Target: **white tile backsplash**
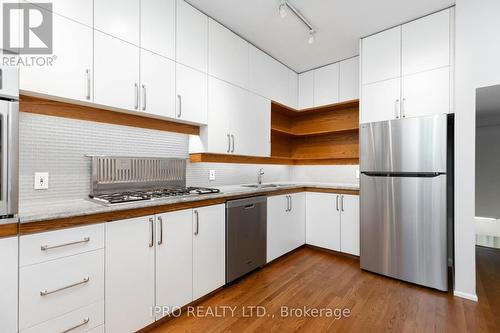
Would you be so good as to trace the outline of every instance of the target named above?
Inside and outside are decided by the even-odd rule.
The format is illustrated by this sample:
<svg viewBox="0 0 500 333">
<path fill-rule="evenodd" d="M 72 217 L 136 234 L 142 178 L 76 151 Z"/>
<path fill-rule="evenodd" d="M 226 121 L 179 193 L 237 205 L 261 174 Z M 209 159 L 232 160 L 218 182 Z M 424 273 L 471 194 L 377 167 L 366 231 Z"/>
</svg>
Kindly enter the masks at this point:
<svg viewBox="0 0 500 333">
<path fill-rule="evenodd" d="M 84 155 L 96 154 L 111 155 L 188 158 L 188 136 L 183 134 L 83 121 L 25 113 L 20 113 L 20 210 L 29 205 L 42 205 L 47 202 L 86 198 L 90 190 L 90 159 Z M 257 182 L 257 171 L 262 167 L 265 173 L 263 177 L 264 182 L 294 181 L 315 182 L 357 183 L 356 174 L 357 166 L 296 166 L 212 163 L 187 163 L 187 185 L 213 187 Z M 34 191 L 34 172 L 49 172 L 49 189 Z M 216 181 L 209 181 L 209 170 L 216 170 Z"/>
</svg>

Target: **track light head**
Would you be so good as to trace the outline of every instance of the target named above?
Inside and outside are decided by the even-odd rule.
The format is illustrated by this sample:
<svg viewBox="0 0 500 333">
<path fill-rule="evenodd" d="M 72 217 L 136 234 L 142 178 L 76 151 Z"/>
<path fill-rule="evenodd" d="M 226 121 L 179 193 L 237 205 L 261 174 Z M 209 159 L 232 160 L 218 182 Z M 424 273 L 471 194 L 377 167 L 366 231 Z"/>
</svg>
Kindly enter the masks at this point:
<svg viewBox="0 0 500 333">
<path fill-rule="evenodd" d="M 309 33 L 308 43 L 311 44 L 313 44 L 315 41 L 315 33 L 312 29 Z"/>
<path fill-rule="evenodd" d="M 281 1 L 280 5 L 279 6 L 279 13 L 281 18 L 285 18 L 287 15 L 287 6 L 286 1 Z"/>
</svg>

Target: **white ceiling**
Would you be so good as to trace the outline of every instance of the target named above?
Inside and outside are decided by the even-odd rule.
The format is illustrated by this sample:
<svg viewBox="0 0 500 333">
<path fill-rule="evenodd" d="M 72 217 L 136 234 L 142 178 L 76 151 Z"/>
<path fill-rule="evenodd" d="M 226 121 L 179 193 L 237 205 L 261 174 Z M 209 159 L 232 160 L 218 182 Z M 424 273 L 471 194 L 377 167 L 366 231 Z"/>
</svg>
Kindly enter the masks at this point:
<svg viewBox="0 0 500 333">
<path fill-rule="evenodd" d="M 307 42 L 309 30 L 290 13 L 283 19 L 279 16 L 278 7 L 280 0 L 185 0 L 192 5 L 229 28 L 239 35 L 296 71 L 301 72 L 337 61 L 351 57 L 358 54 L 359 38 L 425 15 L 450 6 L 454 4 L 456 0 L 289 0 L 313 25 L 317 31 L 315 43 L 311 45 Z"/>
</svg>

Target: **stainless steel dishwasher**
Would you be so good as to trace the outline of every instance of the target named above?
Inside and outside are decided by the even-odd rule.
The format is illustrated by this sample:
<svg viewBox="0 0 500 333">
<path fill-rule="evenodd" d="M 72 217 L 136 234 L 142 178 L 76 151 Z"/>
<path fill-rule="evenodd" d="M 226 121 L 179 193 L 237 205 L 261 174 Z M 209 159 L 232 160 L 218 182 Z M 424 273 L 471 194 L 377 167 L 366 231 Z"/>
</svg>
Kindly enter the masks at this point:
<svg viewBox="0 0 500 333">
<path fill-rule="evenodd" d="M 266 261 L 267 231 L 267 196 L 255 197 L 228 201 L 226 204 L 226 284 L 238 278 L 255 269 L 265 265 Z"/>
</svg>

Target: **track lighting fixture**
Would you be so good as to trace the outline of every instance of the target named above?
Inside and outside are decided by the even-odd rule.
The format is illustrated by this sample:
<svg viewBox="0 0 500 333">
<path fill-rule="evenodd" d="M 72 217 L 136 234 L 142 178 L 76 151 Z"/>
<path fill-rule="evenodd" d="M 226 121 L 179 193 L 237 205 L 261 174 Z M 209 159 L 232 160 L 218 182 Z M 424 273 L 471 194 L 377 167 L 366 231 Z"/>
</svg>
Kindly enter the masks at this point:
<svg viewBox="0 0 500 333">
<path fill-rule="evenodd" d="M 279 13 L 281 18 L 285 18 L 286 17 L 288 13 L 288 9 L 301 21 L 305 24 L 309 31 L 309 35 L 308 42 L 309 44 L 313 44 L 315 40 L 315 35 L 316 31 L 313 27 L 311 23 L 303 15 L 300 11 L 296 8 L 287 0 L 281 0 L 279 6 Z"/>
</svg>

